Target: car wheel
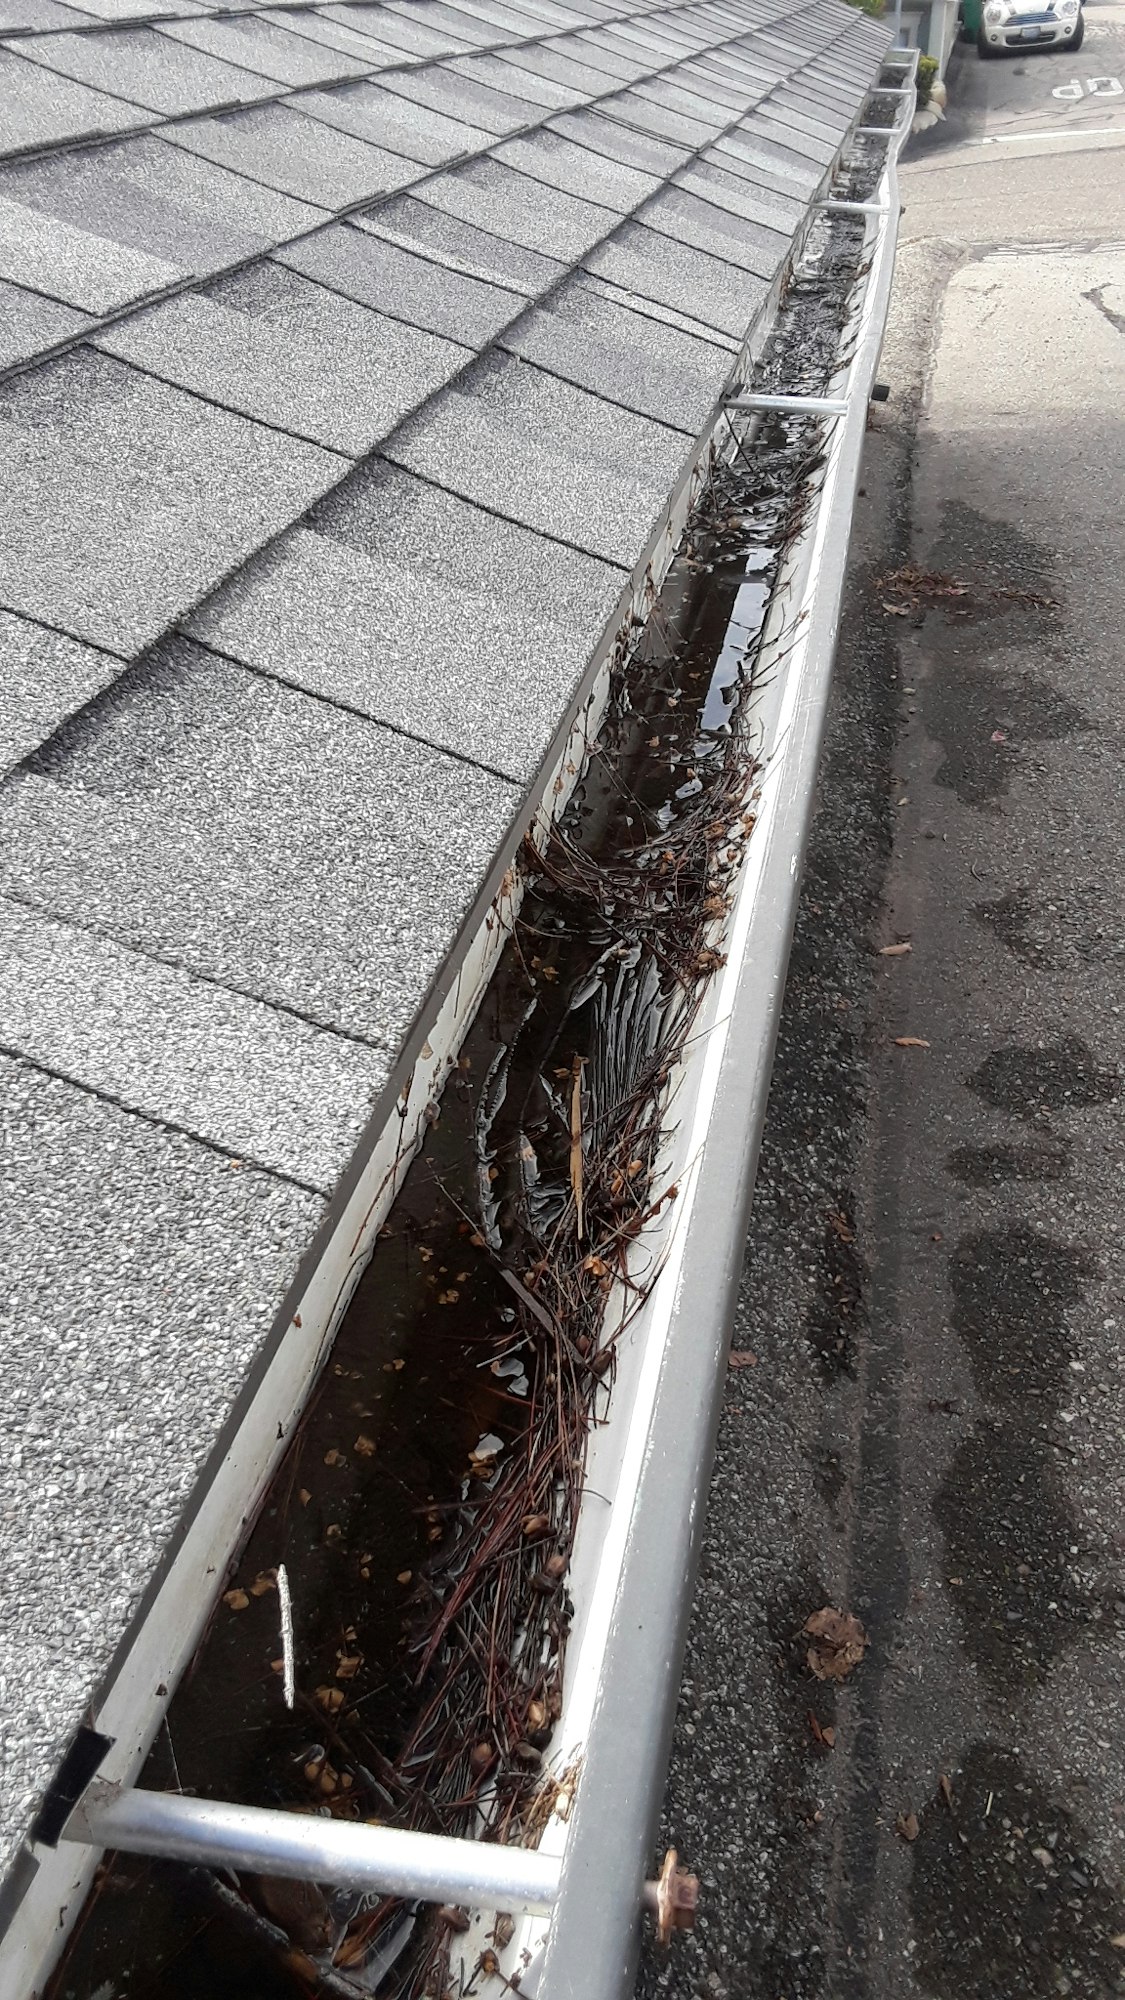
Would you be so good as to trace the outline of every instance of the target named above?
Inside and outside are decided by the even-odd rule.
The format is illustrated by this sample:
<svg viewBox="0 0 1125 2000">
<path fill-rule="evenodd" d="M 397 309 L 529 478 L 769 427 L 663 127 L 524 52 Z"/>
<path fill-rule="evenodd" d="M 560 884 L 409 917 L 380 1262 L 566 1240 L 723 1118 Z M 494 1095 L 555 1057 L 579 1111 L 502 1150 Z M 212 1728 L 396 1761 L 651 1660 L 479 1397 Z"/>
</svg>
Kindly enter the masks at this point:
<svg viewBox="0 0 1125 2000">
<path fill-rule="evenodd" d="M 1072 40 L 1063 46 L 1071 52 L 1075 52 L 1082 47 L 1084 36 L 1084 17 L 1080 12 L 1075 35 Z"/>
<path fill-rule="evenodd" d="M 977 43 L 979 55 L 982 60 L 994 60 L 999 52 L 988 42 L 983 28 L 977 37 Z"/>
</svg>

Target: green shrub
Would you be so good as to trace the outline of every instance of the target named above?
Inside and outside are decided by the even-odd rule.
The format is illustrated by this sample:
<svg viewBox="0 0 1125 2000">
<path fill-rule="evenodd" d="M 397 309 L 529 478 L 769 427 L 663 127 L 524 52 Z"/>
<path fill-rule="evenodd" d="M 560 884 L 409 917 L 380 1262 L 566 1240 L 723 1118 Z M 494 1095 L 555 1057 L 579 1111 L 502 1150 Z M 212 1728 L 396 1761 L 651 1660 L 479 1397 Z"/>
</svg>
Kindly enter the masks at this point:
<svg viewBox="0 0 1125 2000">
<path fill-rule="evenodd" d="M 882 17 L 885 11 L 885 0 L 848 0 L 848 4 L 856 6 L 866 14 L 878 18 Z"/>
<path fill-rule="evenodd" d="M 918 109 L 923 108 L 929 101 L 933 85 L 937 77 L 939 66 L 937 60 L 923 53 L 919 60 L 916 80 Z"/>
</svg>

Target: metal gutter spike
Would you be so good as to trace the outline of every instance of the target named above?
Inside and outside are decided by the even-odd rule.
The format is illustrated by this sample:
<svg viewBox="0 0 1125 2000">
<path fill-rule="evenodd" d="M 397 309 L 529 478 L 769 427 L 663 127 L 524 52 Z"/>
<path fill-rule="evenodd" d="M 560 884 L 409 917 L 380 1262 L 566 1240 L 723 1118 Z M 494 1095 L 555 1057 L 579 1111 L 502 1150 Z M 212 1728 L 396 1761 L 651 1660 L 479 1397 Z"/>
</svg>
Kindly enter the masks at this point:
<svg viewBox="0 0 1125 2000">
<path fill-rule="evenodd" d="M 558 1897 L 560 1859 L 525 1848 L 334 1820 L 327 1817 L 215 1802 L 178 1794 L 117 1787 L 95 1780 L 62 1831 L 65 1841 L 207 1866 L 473 1908 L 549 1915 Z"/>
<path fill-rule="evenodd" d="M 874 215 L 881 213 L 881 204 L 877 202 L 867 202 L 839 200 L 826 200 L 817 206 L 828 216 L 839 215 Z"/>
<path fill-rule="evenodd" d="M 218 1802 L 139 1788 L 123 1788 L 95 1779 L 74 1809 L 59 1836 L 66 1841 L 186 1863 L 419 1900 L 462 1908 L 548 1916 L 557 1902 L 562 1859 L 533 1849 Z M 679 1867 L 676 1849 L 667 1850 L 660 1877 L 644 1884 L 641 1903 L 655 1918 L 658 1940 L 667 1945 L 674 1931 L 694 1926 L 699 1894 L 698 1878 Z"/>
<path fill-rule="evenodd" d="M 732 397 L 725 405 L 728 411 L 756 412 L 778 412 L 792 414 L 835 417 L 846 415 L 850 406 L 847 399 L 817 396 L 758 394 L 753 393 Z"/>
</svg>

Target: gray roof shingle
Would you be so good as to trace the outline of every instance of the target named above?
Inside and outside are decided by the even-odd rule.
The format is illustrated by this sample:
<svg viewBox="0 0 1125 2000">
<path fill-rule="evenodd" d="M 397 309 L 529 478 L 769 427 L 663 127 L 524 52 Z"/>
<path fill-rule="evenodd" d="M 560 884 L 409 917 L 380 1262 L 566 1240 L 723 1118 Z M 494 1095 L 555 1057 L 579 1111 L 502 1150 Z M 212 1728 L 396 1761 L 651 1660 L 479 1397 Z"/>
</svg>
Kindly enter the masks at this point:
<svg viewBox="0 0 1125 2000">
<path fill-rule="evenodd" d="M 88 17 L 79 12 L 76 7 L 64 4 L 64 0 L 0 0 L 0 34 L 18 33 L 24 30 L 61 29 L 84 22 Z"/>
<path fill-rule="evenodd" d="M 592 106 L 576 112 L 559 114 L 552 119 L 548 129 L 570 137 L 596 155 L 634 167 L 639 171 L 658 180 L 664 179 L 686 160 L 693 149 L 619 123 L 606 113 L 606 108 Z"/>
<path fill-rule="evenodd" d="M 715 401 L 730 364 L 728 353 L 716 346 L 651 320 L 640 325 L 634 313 L 593 293 L 580 273 L 557 290 L 543 307 L 528 312 L 501 336 L 504 347 L 598 396 L 695 436 Z"/>
<path fill-rule="evenodd" d="M 325 211 L 260 185 L 155 137 L 142 135 L 108 145 L 0 167 L 0 276 L 43 290 L 91 313 L 103 313 L 191 275 L 208 275 L 323 221 Z"/>
<path fill-rule="evenodd" d="M 508 240 L 492 231 L 468 224 L 429 202 L 407 195 L 351 218 L 356 226 L 429 257 L 440 264 L 532 298 L 565 273 L 565 262 Z"/>
<path fill-rule="evenodd" d="M 166 135 L 172 143 L 248 178 L 329 211 L 368 201 L 377 194 L 405 186 L 419 175 L 416 163 L 360 140 L 324 121 L 305 117 L 293 104 L 282 102 L 212 118 L 202 118 L 176 124 Z"/>
<path fill-rule="evenodd" d="M 294 85 L 320 83 L 365 74 L 370 66 L 360 58 L 292 32 L 259 15 L 245 14 L 213 19 L 178 20 L 164 24 L 160 32 L 191 47 L 250 70 L 275 83 Z"/>
<path fill-rule="evenodd" d="M 118 678 L 123 667 L 121 660 L 11 612 L 0 609 L 0 774 L 8 770 L 38 747 L 76 708 Z"/>
<path fill-rule="evenodd" d="M 681 475 L 886 49 L 888 30 L 835 0 L 302 0 L 0 0 L 0 345 L 0 1051 L 0 1134 L 7 1142 L 0 1286 L 15 1332 L 0 1334 L 0 1669 L 7 1691 L 0 1757 L 0 1870 L 15 1850 L 82 1710 L 120 1648 L 274 1320 L 373 1115 L 381 1125 L 488 870 L 507 866 L 591 664 L 609 650 Z"/>
<path fill-rule="evenodd" d="M 343 25 L 357 27 L 370 33 L 375 40 L 399 50 L 403 55 L 423 60 L 470 49 L 478 44 L 471 39 L 438 32 L 418 18 L 380 4 L 363 5 L 335 4 L 331 1 L 319 10 L 326 18 Z"/>
<path fill-rule="evenodd" d="M 5 1393 L 0 1414 L 0 1507 L 4 1520 L 4 1589 L 0 1604 L 0 1657 L 7 1663 L 0 1866 L 10 1861 L 82 1711 L 99 1682 L 237 1395 L 268 1323 L 322 1214 L 322 1199 L 262 1171 L 241 1167 L 196 1139 L 176 1135 L 26 1063 L 0 1055 L 0 1146 L 7 1166 L 0 1187 L 4 1271 L 3 1334 Z"/>
<path fill-rule="evenodd" d="M 0 601 L 26 616 L 63 627 L 77 637 L 126 655 L 153 639 L 229 571 L 341 477 L 346 460 L 213 406 L 106 356 L 83 349 L 0 387 L 0 430 L 6 474 L 0 498 Z"/>
<path fill-rule="evenodd" d="M 686 315 L 711 324 L 732 335 L 741 335 L 767 292 L 766 283 L 743 268 L 637 224 L 627 224 L 586 259 L 587 269 L 638 295 L 672 307 Z"/>
<path fill-rule="evenodd" d="M 516 785 L 176 638 L 148 656 L 10 779 L 0 798 L 0 890 L 241 993 L 383 1046 L 397 1047 L 505 831 L 519 796 Z M 419 872 L 402 880 L 400 854 L 408 846 Z"/>
<path fill-rule="evenodd" d="M 393 1051 L 342 1037 L 101 936 L 0 896 L 0 1044 L 18 1049 L 46 1069 L 162 1124 L 187 1130 L 226 1152 L 328 1194 L 345 1166 L 373 1099 L 386 1080 Z"/>
<path fill-rule="evenodd" d="M 328 47 L 356 57 L 368 67 L 377 68 L 400 63 L 403 52 L 384 38 L 379 38 L 355 24 L 354 14 L 348 25 L 343 20 L 326 18 L 326 11 L 312 6 L 298 8 L 280 7 L 262 9 L 262 19 L 295 35 L 307 37 Z"/>
<path fill-rule="evenodd" d="M 392 308 L 406 323 L 481 347 L 524 308 L 525 295 L 481 280 L 400 247 L 396 242 L 338 223 L 276 253 L 279 260 L 349 298 L 378 309 Z"/>
<path fill-rule="evenodd" d="M 438 165 L 487 146 L 491 134 L 460 119 L 448 117 L 371 83 L 359 82 L 301 95 L 301 112 L 371 143 L 425 165 Z"/>
<path fill-rule="evenodd" d="M 155 29 L 122 27 L 102 34 L 70 33 L 30 38 L 22 50 L 33 61 L 63 75 L 156 112 L 175 114 L 253 100 L 270 93 L 271 84 L 251 71 L 215 59 L 183 45 Z"/>
<path fill-rule="evenodd" d="M 385 449 L 393 460 L 485 506 L 503 493 L 505 512 L 518 521 L 629 569 L 636 560 L 657 514 L 687 455 L 683 435 L 606 403 L 514 358 L 489 357 L 402 427 Z"/>
<path fill-rule="evenodd" d="M 736 214 L 677 184 L 663 188 L 647 202 L 636 217 L 639 224 L 760 277 L 770 278 L 788 250 L 791 232 L 749 220 L 744 214 Z"/>
<path fill-rule="evenodd" d="M 360 457 L 467 362 L 472 350 L 387 318 L 272 261 L 263 261 L 197 292 L 189 292 L 106 330 L 97 341 L 106 351 L 224 406 L 338 452 Z"/>
<path fill-rule="evenodd" d="M 623 214 L 633 210 L 660 186 L 660 177 L 598 153 L 548 128 L 528 136 L 513 139 L 496 146 L 494 157 L 508 167 L 514 168 L 543 184 Z"/>
<path fill-rule="evenodd" d="M 188 629 L 211 645 L 253 666 L 526 782 L 547 748 L 553 718 L 565 707 L 577 677 L 577 663 L 587 657 L 621 590 L 621 574 L 388 466 L 363 471 L 316 509 L 310 521 L 280 542 L 193 616 Z M 517 683 L 523 692 L 517 704 L 507 697 Z M 432 671 L 437 658 L 448 664 L 441 676 Z"/>
<path fill-rule="evenodd" d="M 536 122 L 544 108 L 532 99 L 497 90 L 483 83 L 472 82 L 443 64 L 430 68 L 386 74 L 382 80 L 386 88 L 410 101 L 444 114 L 476 125 L 494 134 L 508 133 Z M 513 92 L 518 81 L 513 74 Z"/>
<path fill-rule="evenodd" d="M 92 324 L 90 316 L 0 279 L 0 369 L 31 359 L 58 343 L 74 336 Z"/>
<path fill-rule="evenodd" d="M 122 132 L 148 122 L 148 112 L 27 61 L 18 47 L 0 49 L 0 102 L 3 106 L 3 118 L 0 124 L 0 152 L 6 155 L 101 133 Z"/>
<path fill-rule="evenodd" d="M 569 264 L 608 233 L 618 219 L 614 212 L 547 185 L 493 159 L 470 163 L 430 178 L 420 193 L 425 204 L 501 238 Z"/>
</svg>

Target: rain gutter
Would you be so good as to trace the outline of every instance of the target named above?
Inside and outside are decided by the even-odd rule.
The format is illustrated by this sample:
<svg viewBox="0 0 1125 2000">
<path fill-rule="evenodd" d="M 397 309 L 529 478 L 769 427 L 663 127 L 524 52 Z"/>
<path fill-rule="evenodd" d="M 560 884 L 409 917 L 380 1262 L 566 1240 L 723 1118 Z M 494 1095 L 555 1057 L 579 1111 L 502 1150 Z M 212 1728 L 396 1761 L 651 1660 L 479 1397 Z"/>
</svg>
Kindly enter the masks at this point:
<svg viewBox="0 0 1125 2000">
<path fill-rule="evenodd" d="M 649 1305 L 666 1320 L 595 1696 L 562 1857 L 560 1885 L 539 1978 L 520 1982 L 538 2000 L 620 2000 L 632 1993 L 640 1944 L 643 1885 L 653 1858 L 750 1208 L 830 694 L 852 518 L 868 413 L 890 303 L 899 219 L 897 160 L 911 123 L 912 90 L 890 134 L 885 170 L 867 226 L 871 259 L 853 360 L 831 393 L 845 400 L 848 413 L 834 423 L 818 503 L 791 555 L 789 605 L 766 638 L 762 668 L 788 644 L 757 821 L 727 939 L 728 964 L 713 986 L 699 1040 L 705 1052 L 677 1209 L 677 1236 Z"/>
</svg>

